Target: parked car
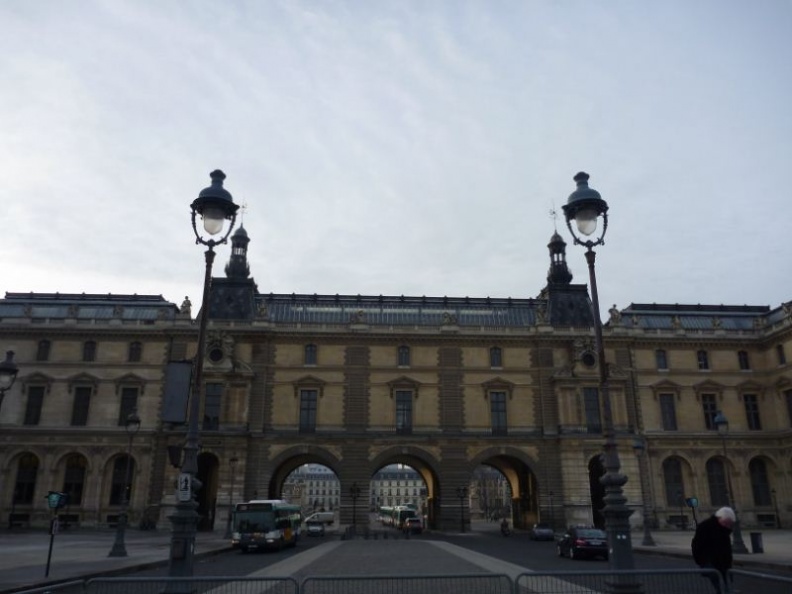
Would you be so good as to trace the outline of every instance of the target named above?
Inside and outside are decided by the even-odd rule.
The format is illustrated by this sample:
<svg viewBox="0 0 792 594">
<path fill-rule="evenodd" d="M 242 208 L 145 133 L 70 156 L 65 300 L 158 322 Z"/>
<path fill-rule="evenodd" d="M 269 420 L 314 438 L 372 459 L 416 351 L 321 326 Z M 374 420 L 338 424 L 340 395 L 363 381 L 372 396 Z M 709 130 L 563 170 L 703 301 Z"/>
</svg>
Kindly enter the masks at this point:
<svg viewBox="0 0 792 594">
<path fill-rule="evenodd" d="M 531 540 L 542 541 L 553 541 L 555 537 L 554 532 L 550 525 L 546 523 L 538 523 L 533 525 L 532 529 L 530 531 L 530 536 Z"/>
<path fill-rule="evenodd" d="M 308 536 L 325 536 L 325 527 L 323 522 L 317 521 L 310 521 L 306 523 L 306 532 Z"/>
<path fill-rule="evenodd" d="M 407 518 L 404 522 L 404 530 L 414 534 L 418 534 L 422 533 L 423 529 L 423 524 L 421 518 L 417 517 Z"/>
<path fill-rule="evenodd" d="M 570 527 L 562 537 L 557 541 L 557 552 L 560 557 L 567 555 L 572 559 L 591 558 L 600 556 L 607 560 L 609 555 L 607 537 L 606 533 L 602 530 L 590 527 Z"/>
</svg>

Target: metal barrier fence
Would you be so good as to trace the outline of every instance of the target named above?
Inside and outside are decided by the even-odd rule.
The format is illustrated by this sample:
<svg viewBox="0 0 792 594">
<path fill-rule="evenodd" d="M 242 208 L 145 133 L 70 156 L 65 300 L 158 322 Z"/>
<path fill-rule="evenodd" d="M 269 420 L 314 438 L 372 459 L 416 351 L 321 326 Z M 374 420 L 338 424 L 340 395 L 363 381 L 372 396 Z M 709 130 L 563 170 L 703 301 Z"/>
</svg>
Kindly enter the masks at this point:
<svg viewBox="0 0 792 594">
<path fill-rule="evenodd" d="M 300 587 L 300 594 L 443 594 L 447 593 L 460 594 L 512 594 L 514 586 L 512 580 L 507 575 L 491 574 L 458 574 L 454 575 L 390 576 L 318 576 L 305 578 Z"/>
<path fill-rule="evenodd" d="M 563 571 L 527 572 L 516 576 L 514 594 L 594 594 L 618 592 L 641 592 L 645 594 L 712 594 L 716 591 L 713 584 L 717 583 L 722 589 L 722 577 L 715 569 L 675 569 L 671 570 L 631 570 L 611 571 L 607 570 L 585 571 Z"/>
<path fill-rule="evenodd" d="M 792 590 L 792 578 L 782 576 L 750 571 L 736 570 L 730 570 L 729 575 L 732 589 L 747 594 L 752 591 L 759 592 L 762 594 L 789 594 Z M 751 589 L 747 588 L 747 580 L 751 580 Z M 759 590 L 756 585 L 757 580 L 760 583 Z"/>
<path fill-rule="evenodd" d="M 130 578 L 96 578 L 86 581 L 84 594 L 257 594 L 265 592 L 269 594 L 299 594 L 300 588 L 296 580 L 290 577 L 263 577 L 259 578 L 243 577 L 201 577 L 179 578 L 164 577 L 160 578 Z"/>
<path fill-rule="evenodd" d="M 675 569 L 671 570 L 612 570 L 524 572 L 513 579 L 506 575 L 489 573 L 444 575 L 424 575 L 312 576 L 304 578 L 300 584 L 292 577 L 244 577 L 228 576 L 172 578 L 168 577 L 152 578 L 133 577 L 95 578 L 84 581 L 77 580 L 24 591 L 17 594 L 321 594 L 442 594 L 449 592 L 456 594 L 608 594 L 616 592 L 639 592 L 643 594 L 714 594 L 716 583 L 723 592 L 723 582 L 718 571 L 699 569 Z M 735 570 L 730 572 L 735 587 L 745 593 L 751 590 L 739 588 L 741 581 L 758 579 L 762 582 L 761 594 L 789 594 L 792 590 L 792 578 Z"/>
</svg>

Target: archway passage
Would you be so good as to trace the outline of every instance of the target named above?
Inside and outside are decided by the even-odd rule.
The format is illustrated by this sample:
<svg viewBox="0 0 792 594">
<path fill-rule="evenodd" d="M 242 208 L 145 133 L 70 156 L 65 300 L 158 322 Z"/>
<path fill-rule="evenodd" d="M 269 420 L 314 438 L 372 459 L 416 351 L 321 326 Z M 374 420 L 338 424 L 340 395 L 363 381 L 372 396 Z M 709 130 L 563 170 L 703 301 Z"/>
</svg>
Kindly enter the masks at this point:
<svg viewBox="0 0 792 594">
<path fill-rule="evenodd" d="M 201 482 L 201 486 L 196 495 L 198 505 L 197 512 L 199 516 L 198 525 L 198 531 L 212 531 L 214 527 L 215 518 L 217 510 L 217 499 L 219 475 L 219 463 L 218 459 L 214 454 L 208 453 L 201 453 L 198 457 L 198 468 L 197 479 Z"/>
<path fill-rule="evenodd" d="M 514 528 L 528 529 L 540 520 L 539 495 L 539 483 L 534 468 L 536 462 L 520 450 L 513 448 L 494 448 L 480 454 L 474 462 L 476 464 L 471 474 L 470 499 L 470 510 L 472 518 L 485 511 L 499 519 L 506 518 Z M 481 487 L 479 480 L 485 480 L 484 491 Z"/>
</svg>

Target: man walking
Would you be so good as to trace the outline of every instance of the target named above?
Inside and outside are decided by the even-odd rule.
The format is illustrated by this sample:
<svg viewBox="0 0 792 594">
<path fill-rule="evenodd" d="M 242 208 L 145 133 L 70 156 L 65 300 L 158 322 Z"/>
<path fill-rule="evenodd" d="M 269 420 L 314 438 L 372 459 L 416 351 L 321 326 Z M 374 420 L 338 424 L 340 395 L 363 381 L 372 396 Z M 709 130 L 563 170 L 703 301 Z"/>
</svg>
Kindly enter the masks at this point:
<svg viewBox="0 0 792 594">
<path fill-rule="evenodd" d="M 728 591 L 728 572 L 732 565 L 732 553 L 731 538 L 732 528 L 736 520 L 735 511 L 729 507 L 722 507 L 716 511 L 714 515 L 698 524 L 692 543 L 692 552 L 694 560 L 699 567 L 717 570 L 721 575 Z M 721 594 L 721 590 L 716 576 L 708 575 L 712 580 L 717 592 Z"/>
</svg>

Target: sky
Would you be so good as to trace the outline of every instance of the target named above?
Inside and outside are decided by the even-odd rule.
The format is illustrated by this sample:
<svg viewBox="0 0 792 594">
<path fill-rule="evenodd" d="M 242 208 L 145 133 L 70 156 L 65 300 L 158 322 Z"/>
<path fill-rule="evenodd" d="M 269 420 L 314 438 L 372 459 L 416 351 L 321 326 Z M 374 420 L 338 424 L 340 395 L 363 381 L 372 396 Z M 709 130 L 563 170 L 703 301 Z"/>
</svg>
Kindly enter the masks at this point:
<svg viewBox="0 0 792 594">
<path fill-rule="evenodd" d="M 575 189 L 574 174 L 584 170 L 610 207 L 606 243 L 596 250 L 600 310 L 637 303 L 688 303 L 779 306 L 792 298 L 789 230 L 792 141 L 792 1 L 670 0 L 658 3 L 633 0 L 387 0 L 321 1 L 1 0 L 0 5 L 0 201 L 5 215 L 0 292 L 159 294 L 178 305 L 188 295 L 196 312 L 201 298 L 205 261 L 190 224 L 190 205 L 218 167 L 226 173 L 225 187 L 245 210 L 241 220 L 250 237 L 248 262 L 260 292 L 471 297 L 536 297 L 546 283 L 549 260 L 547 244 L 556 227 L 567 242 L 567 261 L 577 283 L 589 283 L 583 247 L 573 245 L 560 208 Z M 218 246 L 214 274 L 221 277 L 231 246 Z"/>
</svg>

